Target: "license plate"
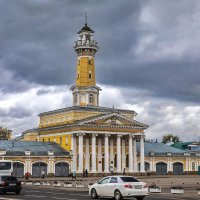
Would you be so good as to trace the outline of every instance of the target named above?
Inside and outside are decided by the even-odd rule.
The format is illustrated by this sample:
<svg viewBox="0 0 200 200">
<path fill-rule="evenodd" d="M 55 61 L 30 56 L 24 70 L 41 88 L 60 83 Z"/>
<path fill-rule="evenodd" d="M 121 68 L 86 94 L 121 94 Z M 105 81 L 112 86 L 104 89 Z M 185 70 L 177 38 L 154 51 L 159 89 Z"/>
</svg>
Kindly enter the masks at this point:
<svg viewBox="0 0 200 200">
<path fill-rule="evenodd" d="M 15 183 L 10 183 L 9 186 L 15 186 L 17 184 Z"/>
<path fill-rule="evenodd" d="M 134 188 L 137 189 L 142 189 L 142 186 L 140 185 L 135 185 Z"/>
</svg>

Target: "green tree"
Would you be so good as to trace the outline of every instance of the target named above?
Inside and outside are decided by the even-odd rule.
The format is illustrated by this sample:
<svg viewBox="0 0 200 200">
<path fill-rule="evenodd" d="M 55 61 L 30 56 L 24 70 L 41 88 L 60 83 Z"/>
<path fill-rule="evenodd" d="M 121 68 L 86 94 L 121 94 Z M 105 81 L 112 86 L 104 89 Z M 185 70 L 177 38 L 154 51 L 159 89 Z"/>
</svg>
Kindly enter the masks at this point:
<svg viewBox="0 0 200 200">
<path fill-rule="evenodd" d="M 162 143 L 166 144 L 172 142 L 173 143 L 180 142 L 180 140 L 178 136 L 176 135 L 171 134 L 167 134 L 163 136 L 162 139 Z"/>
<path fill-rule="evenodd" d="M 8 140 L 12 138 L 12 130 L 9 130 L 9 129 L 2 126 L 0 126 L 0 140 Z"/>
</svg>

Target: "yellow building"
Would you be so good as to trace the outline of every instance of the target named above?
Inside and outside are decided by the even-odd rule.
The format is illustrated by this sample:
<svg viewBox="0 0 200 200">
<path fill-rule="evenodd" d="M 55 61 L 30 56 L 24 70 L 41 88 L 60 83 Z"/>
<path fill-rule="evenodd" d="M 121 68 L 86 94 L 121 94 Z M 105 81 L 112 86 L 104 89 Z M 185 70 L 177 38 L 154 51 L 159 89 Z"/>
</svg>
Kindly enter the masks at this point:
<svg viewBox="0 0 200 200">
<path fill-rule="evenodd" d="M 118 173 L 125 171 L 131 173 L 143 173 L 148 170 L 154 173 L 162 174 L 169 173 L 175 173 L 179 174 L 193 170 L 197 172 L 197 168 L 200 163 L 200 158 L 195 154 L 192 159 L 189 154 L 185 154 L 183 151 L 179 151 L 162 144 L 148 143 L 144 142 L 145 134 L 144 132 L 149 126 L 135 120 L 137 114 L 136 111 L 103 107 L 99 106 L 99 94 L 101 90 L 96 84 L 95 67 L 95 53 L 99 50 L 98 43 L 93 39 L 94 31 L 86 24 L 78 33 L 78 39 L 74 45 L 74 49 L 77 54 L 76 80 L 71 89 L 73 97 L 73 106 L 65 108 L 42 113 L 39 114 L 39 123 L 38 128 L 26 131 L 21 135 L 21 140 L 28 141 L 32 141 L 55 142 L 71 153 L 70 167 L 72 171 L 76 171 L 81 174 L 85 168 L 91 173 L 107 173 L 111 171 Z"/>
</svg>

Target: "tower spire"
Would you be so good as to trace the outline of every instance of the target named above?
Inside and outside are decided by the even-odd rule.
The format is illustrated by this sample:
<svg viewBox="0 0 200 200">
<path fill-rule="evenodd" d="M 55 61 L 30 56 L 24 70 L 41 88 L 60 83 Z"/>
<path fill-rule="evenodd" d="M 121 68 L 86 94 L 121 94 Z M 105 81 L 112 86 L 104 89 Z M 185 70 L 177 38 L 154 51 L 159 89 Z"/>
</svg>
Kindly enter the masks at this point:
<svg viewBox="0 0 200 200">
<path fill-rule="evenodd" d="M 87 25 L 87 13 L 85 11 L 85 25 Z"/>
</svg>

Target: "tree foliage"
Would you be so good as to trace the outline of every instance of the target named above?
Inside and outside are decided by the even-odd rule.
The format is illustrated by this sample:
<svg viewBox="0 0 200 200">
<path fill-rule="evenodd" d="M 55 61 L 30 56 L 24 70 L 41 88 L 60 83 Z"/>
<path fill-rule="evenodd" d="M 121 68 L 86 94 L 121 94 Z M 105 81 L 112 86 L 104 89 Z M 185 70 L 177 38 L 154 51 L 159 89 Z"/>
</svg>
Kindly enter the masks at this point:
<svg viewBox="0 0 200 200">
<path fill-rule="evenodd" d="M 162 143 L 166 144 L 172 142 L 173 143 L 180 142 L 180 140 L 178 136 L 171 134 L 167 134 L 163 136 L 162 139 Z"/>
<path fill-rule="evenodd" d="M 9 129 L 2 126 L 0 126 L 0 140 L 8 140 L 12 138 L 12 130 L 9 130 Z"/>
</svg>

